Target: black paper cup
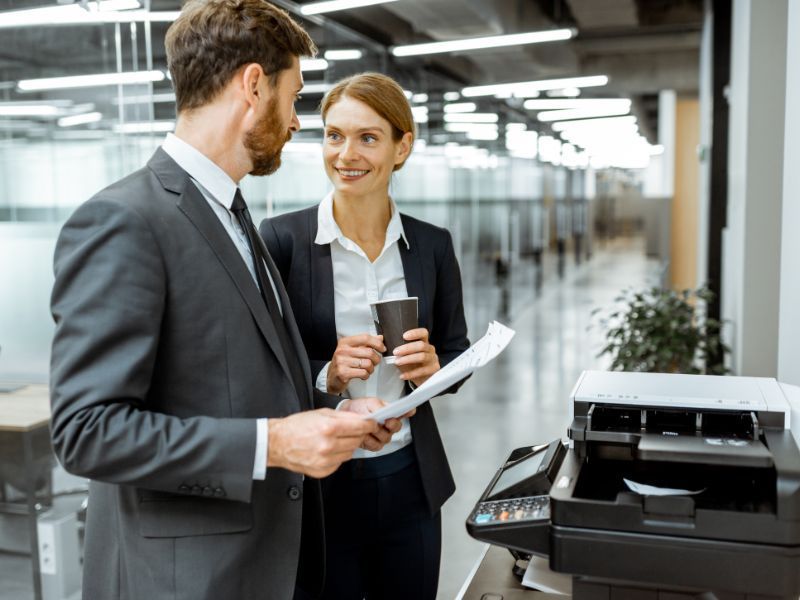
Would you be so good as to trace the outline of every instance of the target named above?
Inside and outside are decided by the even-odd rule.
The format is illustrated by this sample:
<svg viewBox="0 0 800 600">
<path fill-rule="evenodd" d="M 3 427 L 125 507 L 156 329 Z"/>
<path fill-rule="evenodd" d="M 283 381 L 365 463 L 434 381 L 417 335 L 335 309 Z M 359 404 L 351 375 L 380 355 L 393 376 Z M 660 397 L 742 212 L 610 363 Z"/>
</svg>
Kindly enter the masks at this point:
<svg viewBox="0 0 800 600">
<path fill-rule="evenodd" d="M 418 297 L 409 297 L 408 298 L 390 299 L 376 302 L 370 304 L 373 320 L 378 334 L 383 336 L 383 340 L 386 350 L 383 354 L 386 364 L 394 364 L 396 358 L 392 353 L 395 348 L 408 342 L 402 337 L 405 332 L 418 327 Z"/>
</svg>

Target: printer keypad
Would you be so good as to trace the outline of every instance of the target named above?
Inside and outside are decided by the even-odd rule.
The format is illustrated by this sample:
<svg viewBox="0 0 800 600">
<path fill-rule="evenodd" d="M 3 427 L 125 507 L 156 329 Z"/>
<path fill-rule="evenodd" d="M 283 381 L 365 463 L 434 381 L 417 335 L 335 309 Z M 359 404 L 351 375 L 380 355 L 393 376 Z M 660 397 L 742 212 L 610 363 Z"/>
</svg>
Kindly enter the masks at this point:
<svg viewBox="0 0 800 600">
<path fill-rule="evenodd" d="M 518 522 L 536 520 L 546 520 L 550 518 L 549 501 L 549 496 L 544 495 L 504 500 L 481 502 L 475 509 L 472 516 L 472 521 L 478 525 L 496 524 L 503 522 Z"/>
</svg>

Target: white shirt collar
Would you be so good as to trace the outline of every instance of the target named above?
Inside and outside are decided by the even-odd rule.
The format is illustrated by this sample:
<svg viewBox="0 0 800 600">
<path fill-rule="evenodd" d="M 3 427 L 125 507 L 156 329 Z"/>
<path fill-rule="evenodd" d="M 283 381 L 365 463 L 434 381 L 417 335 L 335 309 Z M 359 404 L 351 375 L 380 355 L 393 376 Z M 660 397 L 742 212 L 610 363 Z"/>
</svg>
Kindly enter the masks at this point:
<svg viewBox="0 0 800 600">
<path fill-rule="evenodd" d="M 319 245 L 329 244 L 334 240 L 338 240 L 344 245 L 343 241 L 345 237 L 335 220 L 333 214 L 333 192 L 329 192 L 320 203 L 317 216 L 318 224 L 318 231 L 314 242 Z M 406 245 L 406 249 L 410 249 L 410 244 L 405 234 L 399 212 L 393 199 L 390 197 L 391 218 L 387 226 L 385 246 L 387 246 L 402 238 Z"/>
<path fill-rule="evenodd" d="M 162 145 L 162 149 L 197 183 L 203 188 L 218 202 L 226 208 L 230 210 L 238 185 L 215 163 L 187 142 L 179 138 L 172 133 L 168 133 Z"/>
</svg>

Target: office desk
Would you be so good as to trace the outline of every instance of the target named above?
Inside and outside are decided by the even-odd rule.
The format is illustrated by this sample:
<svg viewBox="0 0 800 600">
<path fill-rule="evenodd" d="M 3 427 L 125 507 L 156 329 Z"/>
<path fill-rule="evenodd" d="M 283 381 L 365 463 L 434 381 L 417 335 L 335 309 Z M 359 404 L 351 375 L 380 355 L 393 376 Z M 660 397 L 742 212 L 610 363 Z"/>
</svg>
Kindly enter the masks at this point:
<svg viewBox="0 0 800 600">
<path fill-rule="evenodd" d="M 545 593 L 533 590 L 522 586 L 518 579 L 512 574 L 514 559 L 506 549 L 487 545 L 460 590 L 457 600 L 569 600 L 569 596 Z"/>
<path fill-rule="evenodd" d="M 0 393 L 0 481 L 6 480 L 26 494 L 26 508 L 20 511 L 21 506 L 6 502 L 0 503 L 0 511 L 27 515 L 29 531 L 33 573 L 34 599 L 40 600 L 42 596 L 37 528 L 37 518 L 42 507 L 36 492 L 44 487 L 48 490 L 42 499 L 44 504 L 51 504 L 50 472 L 52 468 L 53 458 L 49 435 L 50 408 L 48 387 L 44 385 L 30 385 L 9 393 Z"/>
</svg>

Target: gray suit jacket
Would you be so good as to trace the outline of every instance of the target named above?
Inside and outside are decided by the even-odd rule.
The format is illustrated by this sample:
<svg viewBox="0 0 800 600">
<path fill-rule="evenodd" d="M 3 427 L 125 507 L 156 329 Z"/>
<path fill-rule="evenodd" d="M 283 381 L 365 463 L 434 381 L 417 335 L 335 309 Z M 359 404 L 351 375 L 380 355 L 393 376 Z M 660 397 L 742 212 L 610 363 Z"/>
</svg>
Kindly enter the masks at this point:
<svg viewBox="0 0 800 600">
<path fill-rule="evenodd" d="M 56 247 L 52 310 L 56 325 L 51 364 L 52 440 L 57 456 L 68 471 L 91 479 L 85 546 L 84 598 L 91 600 L 287 599 L 292 596 L 298 564 L 303 503 L 313 499 L 312 518 L 321 518 L 317 483 L 292 472 L 270 467 L 265 481 L 252 481 L 257 417 L 282 417 L 306 408 L 300 397 L 330 406 L 335 400 L 314 395 L 305 352 L 286 357 L 251 274 L 210 207 L 182 169 L 160 149 L 145 167 L 102 191 L 75 211 L 63 228 Z M 295 348 L 303 348 L 279 273 L 271 266 Z M 299 395 L 291 383 L 287 360 L 301 361 L 309 387 Z"/>
</svg>

